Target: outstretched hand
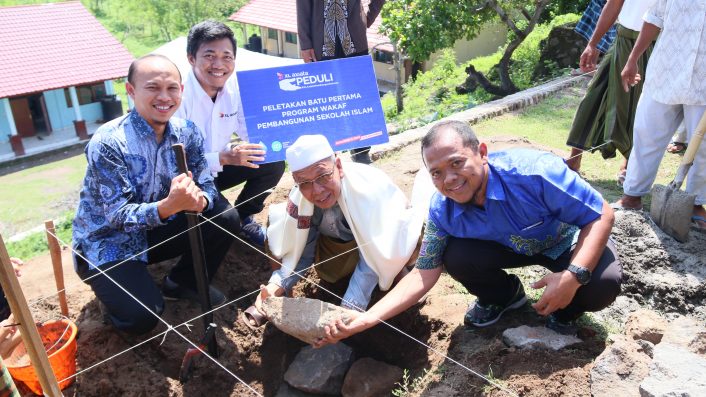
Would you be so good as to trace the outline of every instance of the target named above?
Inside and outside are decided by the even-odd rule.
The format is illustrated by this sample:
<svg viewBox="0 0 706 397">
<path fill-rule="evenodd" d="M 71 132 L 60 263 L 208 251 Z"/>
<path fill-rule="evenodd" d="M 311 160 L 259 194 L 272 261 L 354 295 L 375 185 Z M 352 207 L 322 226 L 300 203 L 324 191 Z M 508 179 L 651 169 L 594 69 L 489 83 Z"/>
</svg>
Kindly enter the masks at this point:
<svg viewBox="0 0 706 397">
<path fill-rule="evenodd" d="M 546 316 L 557 310 L 564 308 L 572 301 L 580 284 L 572 273 L 566 271 L 556 273 L 551 273 L 545 276 L 531 285 L 534 289 L 546 288 L 538 301 L 532 305 L 539 315 Z"/>
<path fill-rule="evenodd" d="M 320 348 L 329 344 L 334 344 L 355 334 L 360 332 L 366 328 L 360 320 L 362 313 L 354 312 L 356 313 L 352 313 L 353 318 L 347 324 L 340 318 L 332 322 L 328 325 L 324 327 L 325 336 L 312 345 L 316 348 Z"/>
</svg>

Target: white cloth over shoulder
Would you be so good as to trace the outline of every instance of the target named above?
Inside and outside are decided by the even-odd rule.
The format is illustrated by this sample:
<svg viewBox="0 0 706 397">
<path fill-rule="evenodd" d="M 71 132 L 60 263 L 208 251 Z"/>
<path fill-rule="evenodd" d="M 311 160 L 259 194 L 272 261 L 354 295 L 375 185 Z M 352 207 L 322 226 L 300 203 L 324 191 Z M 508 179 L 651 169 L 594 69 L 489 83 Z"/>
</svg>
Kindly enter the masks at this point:
<svg viewBox="0 0 706 397">
<path fill-rule="evenodd" d="M 367 263 L 379 277 L 378 283 L 381 290 L 388 290 L 395 277 L 409 260 L 415 249 L 422 231 L 422 227 L 428 213 L 429 204 L 434 188 L 428 173 L 423 167 L 417 174 L 413 188 L 411 204 L 404 194 L 383 171 L 370 166 L 354 163 L 343 163 L 344 175 L 342 182 L 341 195 L 338 202 L 358 244 L 359 251 Z M 297 264 L 306 244 L 311 216 L 315 206 L 303 197 L 296 186 L 290 193 L 287 203 L 272 204 L 269 211 L 268 244 L 274 256 L 281 259 L 283 267 L 290 275 Z"/>
</svg>

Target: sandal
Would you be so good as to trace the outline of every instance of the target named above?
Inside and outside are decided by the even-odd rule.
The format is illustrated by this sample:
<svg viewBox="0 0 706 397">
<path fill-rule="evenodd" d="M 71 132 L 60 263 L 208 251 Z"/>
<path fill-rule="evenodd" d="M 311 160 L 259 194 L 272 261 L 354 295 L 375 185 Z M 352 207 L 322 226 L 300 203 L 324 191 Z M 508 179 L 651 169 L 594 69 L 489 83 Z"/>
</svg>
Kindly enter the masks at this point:
<svg viewBox="0 0 706 397">
<path fill-rule="evenodd" d="M 685 152 L 687 148 L 687 144 L 686 143 L 678 142 L 671 142 L 668 146 L 666 150 L 668 153 L 675 154 L 681 154 Z"/>
<path fill-rule="evenodd" d="M 267 317 L 263 314 L 253 305 L 252 305 L 241 313 L 240 319 L 246 326 L 252 330 L 256 330 L 256 329 L 261 327 L 268 322 Z"/>
</svg>

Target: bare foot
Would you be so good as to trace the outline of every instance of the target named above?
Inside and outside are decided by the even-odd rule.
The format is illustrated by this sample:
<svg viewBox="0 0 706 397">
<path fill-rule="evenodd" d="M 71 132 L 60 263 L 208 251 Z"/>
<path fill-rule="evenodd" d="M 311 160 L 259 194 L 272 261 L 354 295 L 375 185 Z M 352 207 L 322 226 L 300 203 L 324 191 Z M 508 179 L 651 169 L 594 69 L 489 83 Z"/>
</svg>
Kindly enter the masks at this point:
<svg viewBox="0 0 706 397">
<path fill-rule="evenodd" d="M 620 199 L 615 202 L 611 204 L 611 207 L 615 209 L 628 209 L 641 210 L 642 208 L 641 197 L 630 196 L 628 195 L 623 195 Z"/>
<path fill-rule="evenodd" d="M 572 170 L 576 172 L 579 172 L 581 165 L 582 154 L 582 150 L 576 148 L 572 148 L 571 153 L 569 157 L 566 161 L 567 166 Z"/>
</svg>

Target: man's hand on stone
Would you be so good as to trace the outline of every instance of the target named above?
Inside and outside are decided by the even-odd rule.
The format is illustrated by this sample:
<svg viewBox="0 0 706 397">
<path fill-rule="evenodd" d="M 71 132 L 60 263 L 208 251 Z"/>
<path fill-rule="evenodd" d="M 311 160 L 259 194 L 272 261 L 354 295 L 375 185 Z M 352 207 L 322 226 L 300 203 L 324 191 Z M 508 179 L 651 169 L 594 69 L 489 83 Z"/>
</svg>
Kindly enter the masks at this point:
<svg viewBox="0 0 706 397">
<path fill-rule="evenodd" d="M 531 306 L 542 316 L 546 316 L 557 310 L 566 307 L 573 299 L 577 290 L 580 286 L 580 284 L 572 273 L 565 271 L 557 273 L 551 273 L 531 285 L 535 289 L 546 288 L 538 301 Z"/>
<path fill-rule="evenodd" d="M 172 179 L 170 188 L 169 195 L 158 203 L 158 209 L 160 218 L 165 219 L 172 215 L 182 211 L 202 212 L 207 204 L 207 200 L 201 189 L 195 183 L 192 178 L 192 173 L 190 172 L 187 174 L 181 174 Z"/>
<path fill-rule="evenodd" d="M 246 143 L 233 146 L 228 150 L 219 153 L 219 160 L 222 165 L 228 165 L 243 166 L 251 168 L 259 168 L 259 165 L 252 163 L 256 161 L 264 161 L 264 156 L 266 153 L 262 145 Z"/>
<path fill-rule="evenodd" d="M 268 286 L 262 285 L 260 287 L 260 292 L 256 299 L 255 306 L 258 310 L 262 312 L 262 302 L 267 298 L 271 296 L 277 297 L 285 295 L 285 289 L 273 283 L 268 283 Z"/>
<path fill-rule="evenodd" d="M 325 336 L 317 341 L 312 347 L 320 348 L 329 344 L 334 344 L 355 334 L 367 329 L 363 320 L 365 313 L 351 312 L 352 320 L 347 324 L 340 318 L 332 322 L 328 325 L 324 327 Z"/>
</svg>

